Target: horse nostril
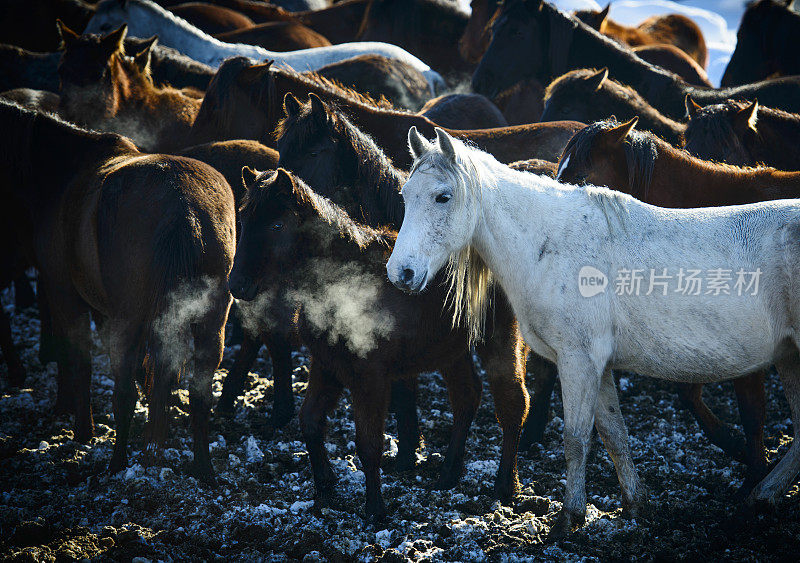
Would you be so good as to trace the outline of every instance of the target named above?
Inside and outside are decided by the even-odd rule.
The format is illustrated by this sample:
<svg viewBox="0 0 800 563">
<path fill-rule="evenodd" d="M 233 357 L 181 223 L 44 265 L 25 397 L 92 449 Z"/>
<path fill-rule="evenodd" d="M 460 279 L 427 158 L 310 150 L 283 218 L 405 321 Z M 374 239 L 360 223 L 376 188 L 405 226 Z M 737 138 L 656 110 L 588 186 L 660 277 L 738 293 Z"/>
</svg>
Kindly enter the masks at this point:
<svg viewBox="0 0 800 563">
<path fill-rule="evenodd" d="M 404 284 L 409 285 L 414 278 L 414 271 L 411 269 L 407 268 L 402 271 L 401 278 L 401 280 Z"/>
</svg>

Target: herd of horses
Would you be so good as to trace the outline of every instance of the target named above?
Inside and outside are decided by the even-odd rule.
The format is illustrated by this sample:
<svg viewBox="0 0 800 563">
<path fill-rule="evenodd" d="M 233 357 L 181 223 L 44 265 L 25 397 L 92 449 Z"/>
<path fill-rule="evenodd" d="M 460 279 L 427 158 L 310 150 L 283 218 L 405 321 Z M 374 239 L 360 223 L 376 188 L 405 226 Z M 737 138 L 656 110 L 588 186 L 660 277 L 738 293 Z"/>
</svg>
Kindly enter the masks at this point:
<svg viewBox="0 0 800 563">
<path fill-rule="evenodd" d="M 158 1 L 144 0 L 11 0 L 0 27 L 0 166 L 2 247 L 2 288 L 14 285 L 16 309 L 37 305 L 41 324 L 39 360 L 57 363 L 58 390 L 54 411 L 74 416 L 74 439 L 86 443 L 94 436 L 91 401 L 92 325 L 108 351 L 114 387 L 115 445 L 109 471 L 125 468 L 132 417 L 140 389 L 148 401 L 147 456 L 156 456 L 167 438 L 172 390 L 187 371 L 196 478 L 214 482 L 208 439 L 213 376 L 222 359 L 226 326 L 241 325 L 241 344 L 215 409 L 217 416 L 231 415 L 263 342 L 272 358 L 274 428 L 284 427 L 295 415 L 291 352 L 303 344 L 313 357 L 299 419 L 313 471 L 317 507 L 335 501 L 335 476 L 324 443 L 327 417 L 346 387 L 351 393 L 357 450 L 366 478 L 366 517 L 377 520 L 387 515 L 379 484 L 385 420 L 393 410 L 398 428 L 397 470 L 413 470 L 421 438 L 416 409 L 418 373 L 439 371 L 447 386 L 454 421 L 437 487 L 454 488 L 463 473 L 467 437 L 481 398 L 481 366 L 488 377 L 503 441 L 494 493 L 505 503 L 518 493 L 517 451 L 543 439 L 556 378 L 561 382 L 567 479 L 565 503 L 550 533 L 557 538 L 582 524 L 586 512 L 585 469 L 592 428 L 596 427 L 617 469 L 626 514 L 639 515 L 647 499 L 631 459 L 611 369 L 669 379 L 710 440 L 748 468 L 738 496 L 755 505 L 777 503 L 800 471 L 800 424 L 785 458 L 770 468 L 764 446 L 765 372 L 776 366 L 795 420 L 800 420 L 800 361 L 795 277 L 800 273 L 800 69 L 796 68 L 800 18 L 783 0 L 758 0 L 746 10 L 720 89 L 704 75 L 709 53 L 700 29 L 684 15 L 656 16 L 630 28 L 608 19 L 608 9 L 567 14 L 540 0 L 473 0 L 470 16 L 449 0 L 342 0 L 320 9 L 293 12 L 259 0 Z M 632 295 L 610 289 L 588 298 L 579 295 L 579 269 L 587 265 L 611 274 L 621 268 L 729 267 L 761 273 L 759 292 L 747 298 L 732 291 L 686 295 Z M 733 379 L 744 432 L 744 441 L 702 402 L 702 383 Z M 24 386 L 27 372 L 15 348 L 8 316 L 0 315 L 0 343 L 10 385 Z M 35 293 L 28 276 L 37 271 Z"/>
</svg>

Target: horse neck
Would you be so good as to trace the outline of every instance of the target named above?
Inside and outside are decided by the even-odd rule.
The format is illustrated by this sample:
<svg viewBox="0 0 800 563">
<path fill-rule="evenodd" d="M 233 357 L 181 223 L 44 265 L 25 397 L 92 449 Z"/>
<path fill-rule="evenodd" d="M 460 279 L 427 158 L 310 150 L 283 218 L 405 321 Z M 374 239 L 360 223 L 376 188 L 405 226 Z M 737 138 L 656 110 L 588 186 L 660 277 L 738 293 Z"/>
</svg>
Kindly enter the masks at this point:
<svg viewBox="0 0 800 563">
<path fill-rule="evenodd" d="M 349 148 L 357 170 L 356 186 L 359 192 L 359 200 L 363 204 L 362 211 L 366 222 L 373 227 L 389 225 L 393 228 L 399 229 L 403 219 L 404 211 L 404 204 L 400 193 L 400 189 L 406 178 L 405 174 L 393 166 L 377 147 L 369 147 L 365 143 L 358 147 L 351 143 Z"/>
<path fill-rule="evenodd" d="M 690 155 L 685 151 L 676 149 L 664 142 L 658 142 L 658 153 L 646 202 L 659 206 L 680 208 L 737 205 L 777 199 L 800 197 L 800 173 L 788 173 L 769 168 L 749 169 L 717 164 L 699 159 Z"/>
<path fill-rule="evenodd" d="M 672 144 L 677 144 L 686 130 L 686 124 L 681 123 L 670 118 L 664 115 L 644 100 L 635 109 L 636 115 L 638 115 L 643 129 L 647 129 Z"/>
</svg>

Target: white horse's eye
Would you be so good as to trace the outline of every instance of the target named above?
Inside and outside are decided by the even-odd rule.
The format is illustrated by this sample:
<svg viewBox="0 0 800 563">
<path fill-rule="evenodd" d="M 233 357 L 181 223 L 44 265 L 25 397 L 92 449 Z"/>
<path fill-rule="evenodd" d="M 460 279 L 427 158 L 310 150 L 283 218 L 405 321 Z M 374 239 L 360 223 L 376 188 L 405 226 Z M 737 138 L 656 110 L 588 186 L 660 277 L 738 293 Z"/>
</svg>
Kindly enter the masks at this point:
<svg viewBox="0 0 800 563">
<path fill-rule="evenodd" d="M 451 198 L 451 194 L 447 193 L 440 193 L 442 194 L 437 195 L 435 199 L 436 203 L 444 203 L 448 202 Z"/>
</svg>

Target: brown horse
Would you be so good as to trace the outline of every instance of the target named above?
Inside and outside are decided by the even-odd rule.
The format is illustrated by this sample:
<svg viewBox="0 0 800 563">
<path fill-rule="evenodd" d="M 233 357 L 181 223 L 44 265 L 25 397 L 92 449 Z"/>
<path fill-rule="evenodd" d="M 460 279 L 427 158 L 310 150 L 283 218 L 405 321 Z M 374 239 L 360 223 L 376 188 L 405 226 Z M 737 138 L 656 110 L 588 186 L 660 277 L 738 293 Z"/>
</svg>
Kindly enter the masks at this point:
<svg viewBox="0 0 800 563">
<path fill-rule="evenodd" d="M 60 102 L 60 97 L 52 92 L 27 88 L 18 88 L 4 92 L 0 92 L 0 96 L 7 100 L 15 102 L 27 108 L 50 113 L 57 114 L 59 110 Z"/>
<path fill-rule="evenodd" d="M 621 125 L 614 120 L 595 123 L 577 134 L 566 148 L 560 164 L 558 179 L 570 183 L 586 182 L 596 185 L 607 186 L 630 194 L 645 202 L 664 207 L 684 208 L 742 204 L 800 196 L 800 172 L 784 172 L 769 168 L 741 168 L 701 160 L 675 148 L 651 134 L 634 131 L 636 118 Z M 744 489 L 756 483 L 766 471 L 763 438 L 765 399 L 763 384 L 764 373 L 757 373 L 734 381 L 747 443 L 745 451 L 719 420 L 702 402 L 700 385 L 681 386 L 681 394 L 709 438 L 730 455 L 747 463 L 749 467 Z"/>
<path fill-rule="evenodd" d="M 193 140 L 198 143 L 221 139 L 250 138 L 272 145 L 272 134 L 276 128 L 280 113 L 280 100 L 290 93 L 301 96 L 313 94 L 338 105 L 358 127 L 373 137 L 397 166 L 407 167 L 411 162 L 404 137 L 411 125 L 416 125 L 418 129 L 432 135 L 435 125 L 432 121 L 422 116 L 383 107 L 363 95 L 289 70 L 271 68 L 267 65 L 253 65 L 247 59 L 235 58 L 224 62 L 209 90 L 193 127 Z M 471 141 L 504 162 L 534 158 L 540 158 L 555 161 L 572 134 L 583 126 L 574 121 L 476 130 L 448 130 L 454 135 Z"/>
<path fill-rule="evenodd" d="M 607 68 L 598 70 L 586 69 L 571 71 L 554 80 L 546 89 L 544 97 L 544 110 L 541 116 L 541 121 L 548 121 L 570 119 L 590 123 L 607 119 L 612 116 L 625 121 L 639 116 L 640 128 L 654 133 L 677 147 L 682 137 L 687 125 L 666 117 L 653 107 L 633 89 L 609 78 Z"/>
<path fill-rule="evenodd" d="M 755 166 L 761 164 L 784 170 L 800 170 L 800 115 L 760 106 L 757 102 L 743 102 L 731 100 L 725 103 L 701 107 L 687 96 L 687 109 L 690 119 L 684 135 L 686 150 L 702 159 L 720 161 L 740 166 Z"/>
<path fill-rule="evenodd" d="M 110 469 L 115 472 L 127 464 L 126 445 L 137 395 L 135 381 L 143 383 L 149 396 L 148 438 L 157 446 L 167 437 L 169 393 L 186 361 L 194 355 L 194 371 L 189 391 L 194 444 L 194 471 L 202 479 L 214 476 L 208 450 L 208 423 L 213 375 L 222 357 L 224 328 L 230 302 L 227 281 L 235 249 L 235 204 L 230 187 L 217 171 L 198 161 L 181 157 L 141 154 L 130 141 L 117 135 L 88 132 L 59 120 L 0 100 L 0 126 L 5 133 L 0 141 L 1 185 L 3 199 L 17 217 L 32 221 L 30 237 L 41 287 L 45 292 L 52 332 L 58 343 L 59 364 L 66 369 L 64 383 L 75 388 L 75 439 L 85 442 L 93 436 L 90 396 L 91 359 L 90 314 L 103 321 L 102 326 L 115 380 L 114 407 L 117 436 Z"/>
<path fill-rule="evenodd" d="M 463 468 L 464 441 L 480 400 L 480 383 L 469 363 L 469 338 L 465 329 L 455 329 L 440 304 L 448 289 L 441 283 L 423 296 L 410 296 L 394 290 L 385 277 L 385 258 L 396 234 L 388 229 L 377 230 L 355 223 L 344 211 L 283 170 L 259 175 L 244 169 L 247 196 L 242 210 L 243 228 L 230 281 L 234 296 L 251 300 L 263 286 L 287 287 L 300 306 L 299 329 L 303 340 L 311 350 L 313 359 L 306 397 L 299 416 L 314 475 L 317 504 L 331 504 L 335 477 L 324 446 L 325 420 L 345 386 L 351 391 L 356 432 L 356 448 L 366 476 L 366 513 L 369 518 L 381 519 L 386 512 L 380 489 L 380 461 L 383 448 L 383 432 L 392 381 L 414 379 L 419 372 L 439 369 L 446 380 L 454 416 L 453 432 L 438 485 L 449 488 L 456 484 Z M 516 452 L 520 429 L 529 403 L 523 383 L 524 371 L 515 368 L 523 346 L 508 306 L 496 312 L 491 342 L 486 345 L 496 351 L 487 366 L 503 437 L 502 454 L 494 491 L 504 501 L 517 492 Z M 347 315 L 341 304 L 355 312 Z"/>
<path fill-rule="evenodd" d="M 684 52 L 673 45 L 662 44 L 638 46 L 632 49 L 637 56 L 649 63 L 662 68 L 675 74 L 689 84 L 697 86 L 713 87 L 704 69 Z"/>
<path fill-rule="evenodd" d="M 479 94 L 448 94 L 431 99 L 420 109 L 419 114 L 444 127 L 452 129 L 484 129 L 505 127 L 509 125 L 501 111 L 487 98 Z"/>
<path fill-rule="evenodd" d="M 537 79 L 528 79 L 517 83 L 511 87 L 499 93 L 493 100 L 494 104 L 501 110 L 509 125 L 520 125 L 539 122 L 544 108 L 544 97 L 545 89 Z"/>
<path fill-rule="evenodd" d="M 96 129 L 118 133 L 129 137 L 140 147 L 148 151 L 167 150 L 186 146 L 186 139 L 201 105 L 201 100 L 194 96 L 167 86 L 155 87 L 150 73 L 151 51 L 154 39 L 131 58 L 126 55 L 123 43 L 127 30 L 126 25 L 102 37 L 91 35 L 79 36 L 60 23 L 65 48 L 59 68 L 61 83 L 61 112 L 64 117 L 76 123 Z"/>
<path fill-rule="evenodd" d="M 471 0 L 471 13 L 464 31 L 458 43 L 461 56 L 468 62 L 477 63 L 488 47 L 491 40 L 491 34 L 490 23 L 502 3 L 498 0 Z"/>
<path fill-rule="evenodd" d="M 361 92 L 374 99 L 386 98 L 393 107 L 417 111 L 431 98 L 430 88 L 426 78 L 419 70 L 400 60 L 372 54 L 365 54 L 322 67 L 315 73 L 326 79 Z"/>
<path fill-rule="evenodd" d="M 577 10 L 574 15 L 592 28 L 622 44 L 632 47 L 657 44 L 670 44 L 682 50 L 698 63 L 702 68 L 706 68 L 708 61 L 708 52 L 702 32 L 695 22 L 689 18 L 680 14 L 672 14 L 653 16 L 645 20 L 635 27 L 622 25 L 608 18 L 610 3 L 605 8 L 599 11 L 591 10 Z"/>
<path fill-rule="evenodd" d="M 330 46 L 331 42 L 327 38 L 298 22 L 282 21 L 263 23 L 247 28 L 215 34 L 216 39 L 231 43 L 240 43 L 260 46 L 269 50 L 282 52 L 309 48 Z"/>
<path fill-rule="evenodd" d="M 254 22 L 249 17 L 233 9 L 204 2 L 188 2 L 168 7 L 169 11 L 210 35 L 214 35 L 254 27 Z"/>
</svg>

